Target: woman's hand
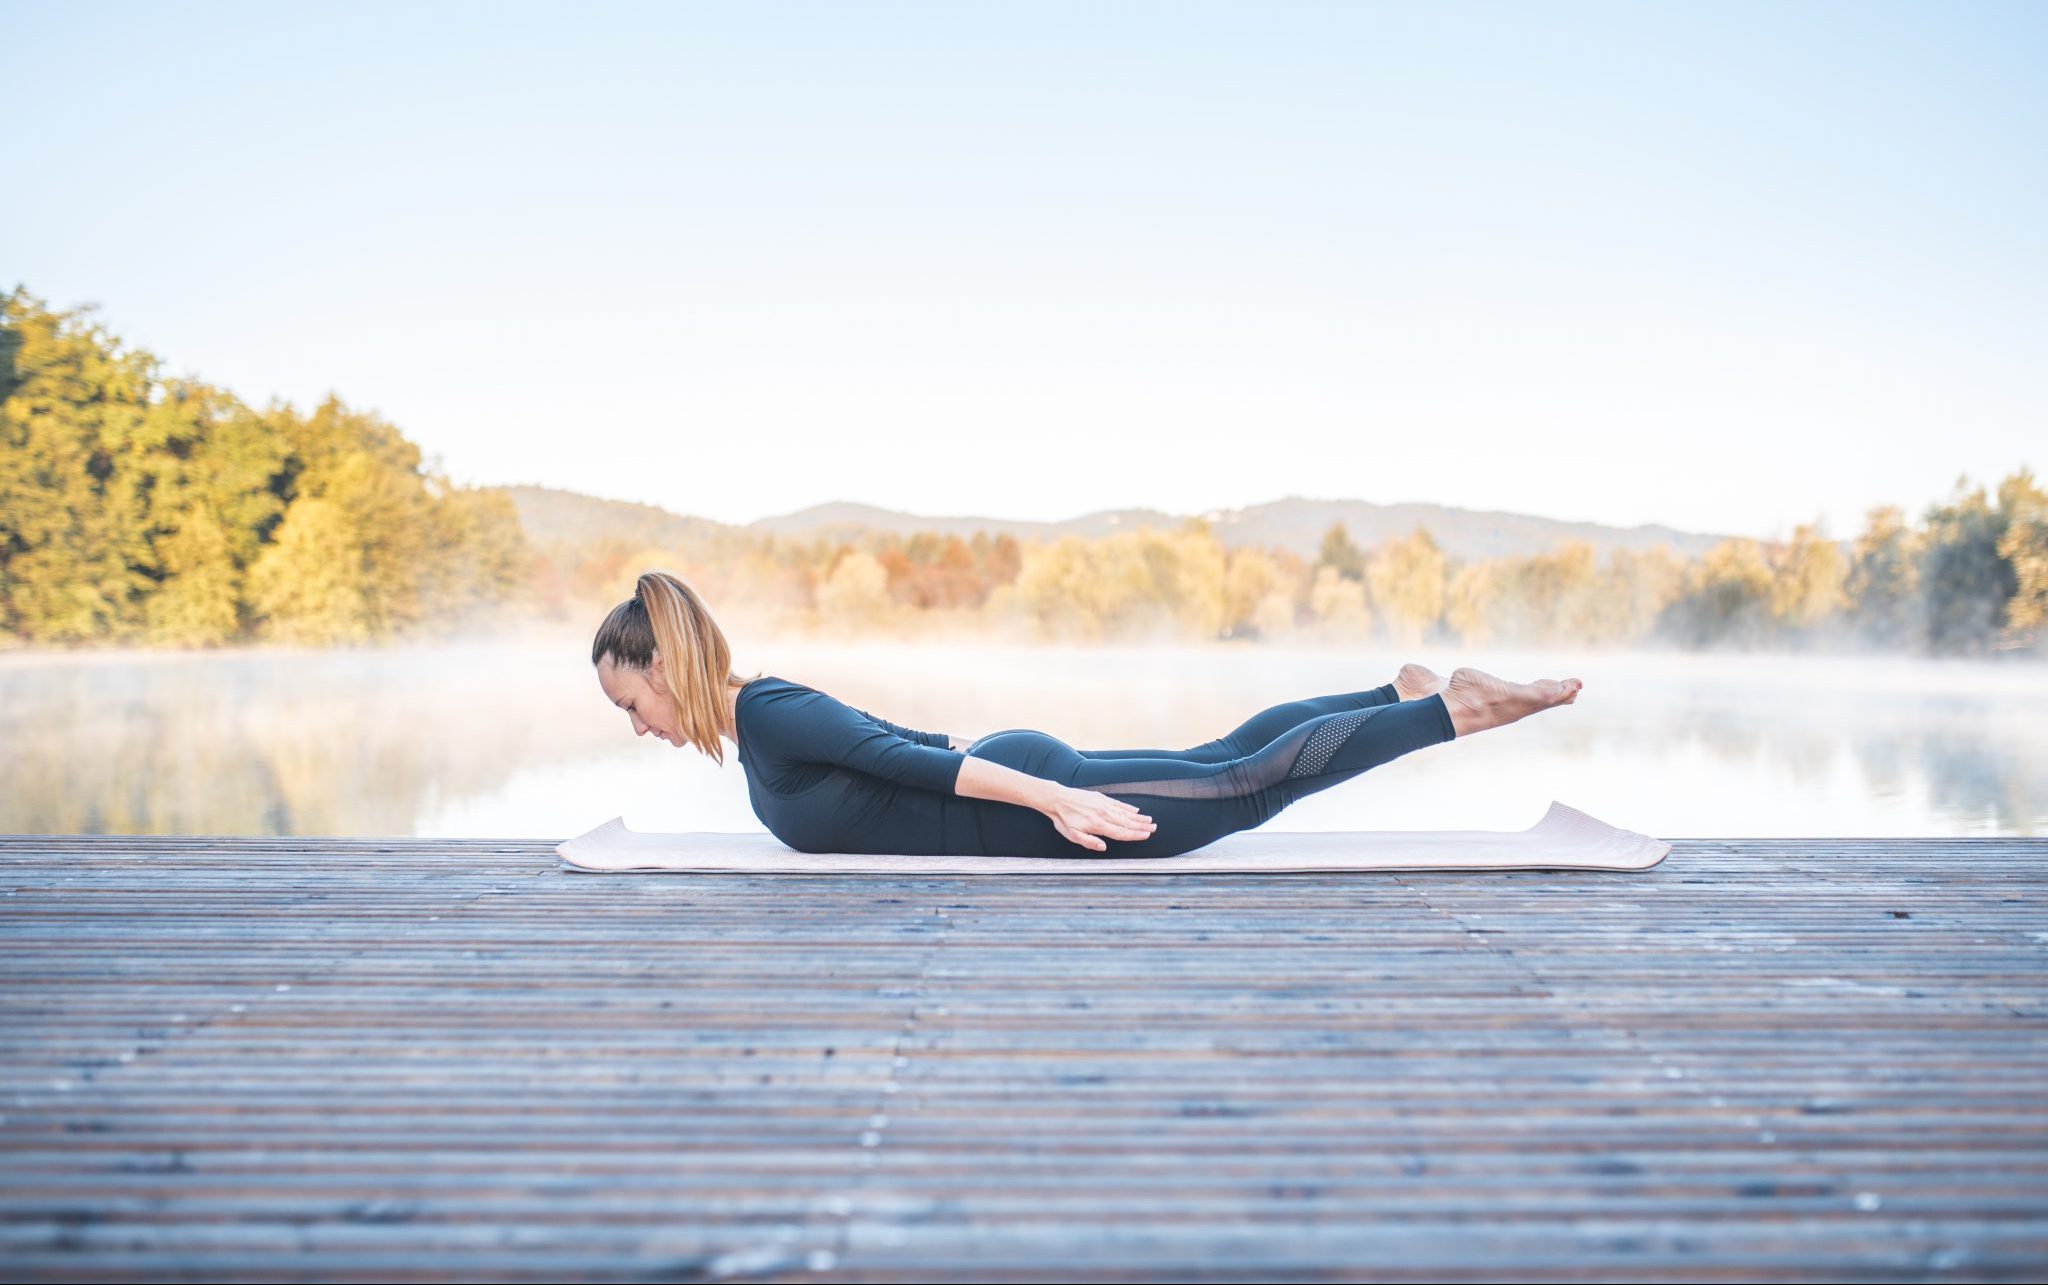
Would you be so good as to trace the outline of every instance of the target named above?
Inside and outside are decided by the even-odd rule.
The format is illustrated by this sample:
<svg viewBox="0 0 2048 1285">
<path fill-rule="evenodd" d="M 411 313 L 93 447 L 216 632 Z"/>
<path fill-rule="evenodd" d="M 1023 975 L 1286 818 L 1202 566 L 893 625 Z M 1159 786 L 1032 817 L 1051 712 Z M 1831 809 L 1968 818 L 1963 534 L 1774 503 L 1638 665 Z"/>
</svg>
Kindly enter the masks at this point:
<svg viewBox="0 0 2048 1285">
<path fill-rule="evenodd" d="M 1060 786 L 1041 810 L 1050 818 L 1061 835 L 1083 847 L 1106 852 L 1107 844 L 1098 834 L 1123 840 L 1143 840 L 1156 830 L 1156 823 L 1136 807 L 1099 792 L 1082 788 Z"/>
</svg>

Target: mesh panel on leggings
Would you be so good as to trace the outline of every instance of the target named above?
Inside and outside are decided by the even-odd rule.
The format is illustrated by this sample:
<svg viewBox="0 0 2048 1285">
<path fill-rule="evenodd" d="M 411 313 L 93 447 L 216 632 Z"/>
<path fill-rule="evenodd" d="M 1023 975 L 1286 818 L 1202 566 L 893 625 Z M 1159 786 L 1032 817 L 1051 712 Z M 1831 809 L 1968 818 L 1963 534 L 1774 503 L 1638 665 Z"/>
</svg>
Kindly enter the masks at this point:
<svg viewBox="0 0 2048 1285">
<path fill-rule="evenodd" d="M 1336 752 L 1368 717 L 1377 712 L 1377 709 L 1366 709 L 1330 717 L 1314 727 L 1312 733 L 1288 775 L 1289 779 L 1315 775 L 1322 772 Z"/>
<path fill-rule="evenodd" d="M 1319 774 L 1325 770 L 1339 748 L 1348 741 L 1362 723 L 1384 706 L 1316 718 L 1278 739 L 1255 754 L 1220 765 L 1216 772 L 1183 778 L 1091 784 L 1081 787 L 1109 794 L 1144 794 L 1184 798 L 1211 798 L 1251 794 L 1275 785 L 1280 781 Z"/>
</svg>

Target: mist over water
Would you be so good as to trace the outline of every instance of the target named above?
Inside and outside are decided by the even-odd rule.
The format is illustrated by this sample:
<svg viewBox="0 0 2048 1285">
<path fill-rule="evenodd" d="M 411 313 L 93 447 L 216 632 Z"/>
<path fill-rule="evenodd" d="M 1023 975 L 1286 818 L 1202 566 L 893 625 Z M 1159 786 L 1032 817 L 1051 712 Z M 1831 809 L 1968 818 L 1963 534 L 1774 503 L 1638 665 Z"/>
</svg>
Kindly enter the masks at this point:
<svg viewBox="0 0 2048 1285">
<path fill-rule="evenodd" d="M 1575 704 L 1405 756 L 1298 802 L 1266 823 L 1266 830 L 1525 828 L 1555 799 L 1656 837 L 2040 835 L 2048 813 L 2048 665 L 1868 657 L 1406 649 L 921 647 L 734 639 L 737 673 L 790 677 L 899 724 L 971 738 L 1006 727 L 1036 727 L 1083 749 L 1188 747 L 1224 734 L 1264 706 L 1301 697 L 1378 687 L 1409 659 L 1447 673 L 1465 663 L 1514 679 L 1578 676 L 1587 684 Z M 601 695 L 582 635 L 383 649 L 15 654 L 0 657 L 0 833 L 416 836 L 562 840 L 618 815 L 638 830 L 760 831 L 729 741 L 723 768 L 693 749 L 633 736 L 627 716 Z"/>
</svg>

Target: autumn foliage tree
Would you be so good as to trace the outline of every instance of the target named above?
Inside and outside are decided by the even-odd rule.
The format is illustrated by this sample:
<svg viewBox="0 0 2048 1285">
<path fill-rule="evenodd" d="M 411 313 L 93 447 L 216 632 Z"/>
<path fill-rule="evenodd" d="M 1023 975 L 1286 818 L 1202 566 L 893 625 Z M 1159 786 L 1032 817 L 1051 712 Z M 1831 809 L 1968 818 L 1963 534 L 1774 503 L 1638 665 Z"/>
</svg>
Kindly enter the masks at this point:
<svg viewBox="0 0 2048 1285">
<path fill-rule="evenodd" d="M 280 404 L 258 411 L 197 380 L 162 378 L 157 357 L 126 349 L 83 308 L 60 313 L 19 287 L 0 299 L 0 629 L 19 643 L 111 642 L 193 647 L 260 638 L 321 644 L 357 642 L 442 631 L 488 614 L 523 593 L 531 567 L 516 515 L 502 494 L 452 486 L 393 426 L 328 397 L 308 416 Z"/>
</svg>

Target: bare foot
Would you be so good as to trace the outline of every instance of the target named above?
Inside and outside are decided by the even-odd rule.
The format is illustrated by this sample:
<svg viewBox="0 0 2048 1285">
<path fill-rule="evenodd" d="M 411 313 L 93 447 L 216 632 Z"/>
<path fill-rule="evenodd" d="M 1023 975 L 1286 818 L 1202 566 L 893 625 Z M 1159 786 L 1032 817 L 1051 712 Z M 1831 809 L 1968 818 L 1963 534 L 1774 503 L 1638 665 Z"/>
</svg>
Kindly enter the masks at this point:
<svg viewBox="0 0 2048 1285">
<path fill-rule="evenodd" d="M 1514 683 L 1467 666 L 1455 669 L 1442 695 L 1458 737 L 1510 723 L 1544 709 L 1573 702 L 1584 684 L 1578 679 L 1544 679 L 1529 683 Z"/>
<path fill-rule="evenodd" d="M 1447 681 L 1425 666 L 1412 662 L 1403 665 L 1394 681 L 1398 697 L 1402 701 L 1419 699 L 1441 691 L 1445 688 Z"/>
</svg>

